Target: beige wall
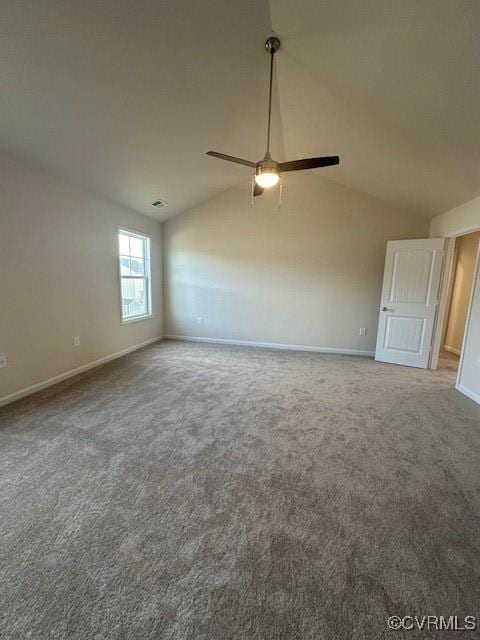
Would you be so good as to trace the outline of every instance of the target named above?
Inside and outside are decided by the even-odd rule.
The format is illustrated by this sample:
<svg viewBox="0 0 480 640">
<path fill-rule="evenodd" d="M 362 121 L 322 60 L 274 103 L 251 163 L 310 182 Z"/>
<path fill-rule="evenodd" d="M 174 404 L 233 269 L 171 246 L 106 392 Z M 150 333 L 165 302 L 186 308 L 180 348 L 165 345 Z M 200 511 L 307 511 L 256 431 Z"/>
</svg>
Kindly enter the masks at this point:
<svg viewBox="0 0 480 640">
<path fill-rule="evenodd" d="M 22 165 L 6 157 L 0 157 L 0 353 L 8 357 L 8 367 L 0 369 L 0 398 L 15 392 L 162 334 L 161 249 L 161 225 L 155 221 Z M 119 223 L 152 235 L 154 315 L 152 319 L 121 326 L 116 247 L 116 227 Z M 72 346 L 75 335 L 81 336 L 81 347 Z"/>
<path fill-rule="evenodd" d="M 480 196 L 459 206 L 433 218 L 431 222 L 430 233 L 430 237 L 454 236 L 467 233 L 480 228 Z"/>
<path fill-rule="evenodd" d="M 165 324 L 166 334 L 368 351 L 374 351 L 386 244 L 388 240 L 427 237 L 430 222 L 422 217 L 408 214 L 367 195 L 351 190 L 312 174 L 286 175 L 283 205 L 280 210 L 276 207 L 277 192 L 269 193 L 255 200 L 254 208 L 250 207 L 249 185 L 233 188 L 211 201 L 164 223 Z M 367 337 L 359 336 L 359 327 L 367 328 Z M 203 324 L 197 324 L 196 318 L 203 318 Z"/>
<path fill-rule="evenodd" d="M 458 353 L 461 349 L 473 281 L 478 245 L 480 237 L 480 231 L 460 237 L 456 240 L 457 258 L 454 283 L 452 291 L 451 301 L 446 328 L 444 345 Z"/>
</svg>

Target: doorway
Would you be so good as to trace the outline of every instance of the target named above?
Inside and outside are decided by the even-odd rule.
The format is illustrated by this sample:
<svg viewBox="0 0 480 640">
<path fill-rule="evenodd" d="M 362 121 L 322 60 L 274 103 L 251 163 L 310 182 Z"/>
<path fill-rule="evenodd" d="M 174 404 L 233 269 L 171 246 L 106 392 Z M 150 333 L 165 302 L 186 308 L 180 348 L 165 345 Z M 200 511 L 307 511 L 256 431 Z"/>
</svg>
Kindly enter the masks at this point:
<svg viewBox="0 0 480 640">
<path fill-rule="evenodd" d="M 441 334 L 440 348 L 438 360 L 438 369 L 451 373 L 456 375 L 459 367 L 469 307 L 475 275 L 475 270 L 480 238 L 480 230 L 467 234 L 461 235 L 451 240 L 451 265 L 447 285 L 443 327 Z"/>
</svg>

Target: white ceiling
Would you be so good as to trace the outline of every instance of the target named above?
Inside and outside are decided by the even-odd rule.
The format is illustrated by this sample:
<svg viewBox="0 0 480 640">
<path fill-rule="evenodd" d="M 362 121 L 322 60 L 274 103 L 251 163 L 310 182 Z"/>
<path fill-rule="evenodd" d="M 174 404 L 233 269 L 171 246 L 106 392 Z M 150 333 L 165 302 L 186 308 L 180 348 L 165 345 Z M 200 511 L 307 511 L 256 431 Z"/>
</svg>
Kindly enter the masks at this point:
<svg viewBox="0 0 480 640">
<path fill-rule="evenodd" d="M 274 155 L 280 160 L 301 156 L 340 153 L 341 165 L 318 173 L 423 215 L 434 215 L 480 194 L 480 40 L 477 33 L 480 22 L 479 0 L 270 0 L 187 0 L 3 0 L 0 10 L 0 148 L 134 209 L 164 219 L 210 197 L 249 176 L 246 167 L 230 165 L 203 155 L 210 149 L 257 160 L 264 152 L 268 62 L 262 43 L 272 26 L 283 40 L 277 59 L 279 104 L 274 106 Z M 170 203 L 161 215 L 148 205 L 159 196 Z"/>
</svg>

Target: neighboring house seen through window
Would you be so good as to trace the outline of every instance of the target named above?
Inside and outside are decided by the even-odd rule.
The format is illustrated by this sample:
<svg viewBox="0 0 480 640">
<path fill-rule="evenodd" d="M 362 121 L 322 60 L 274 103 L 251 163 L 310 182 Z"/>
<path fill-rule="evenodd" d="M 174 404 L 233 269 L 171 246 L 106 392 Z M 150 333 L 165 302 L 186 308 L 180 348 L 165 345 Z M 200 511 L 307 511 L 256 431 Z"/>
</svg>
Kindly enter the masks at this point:
<svg viewBox="0 0 480 640">
<path fill-rule="evenodd" d="M 150 261 L 150 237 L 125 229 L 119 229 L 118 235 L 119 247 L 119 262 L 121 293 L 121 316 L 123 322 L 148 317 L 152 314 L 151 308 Z"/>
</svg>

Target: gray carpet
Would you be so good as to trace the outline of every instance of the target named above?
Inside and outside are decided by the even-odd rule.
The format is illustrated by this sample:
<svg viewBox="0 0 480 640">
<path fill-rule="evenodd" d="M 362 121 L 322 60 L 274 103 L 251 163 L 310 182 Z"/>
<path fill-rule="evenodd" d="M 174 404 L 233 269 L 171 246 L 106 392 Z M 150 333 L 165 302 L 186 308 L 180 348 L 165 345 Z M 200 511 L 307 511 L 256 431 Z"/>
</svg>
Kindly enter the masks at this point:
<svg viewBox="0 0 480 640">
<path fill-rule="evenodd" d="M 480 407 L 452 389 L 454 374 L 396 367 L 361 358 L 165 342 L 150 347 L 0 410 L 1 520 L 0 637 L 14 639 L 315 640 L 401 638 L 404 634 L 386 630 L 388 615 L 480 615 Z M 409 633 L 405 637 L 437 637 L 435 633 Z"/>
</svg>

